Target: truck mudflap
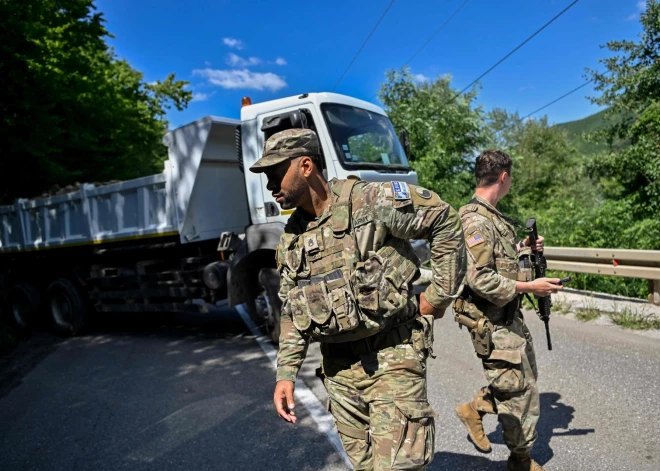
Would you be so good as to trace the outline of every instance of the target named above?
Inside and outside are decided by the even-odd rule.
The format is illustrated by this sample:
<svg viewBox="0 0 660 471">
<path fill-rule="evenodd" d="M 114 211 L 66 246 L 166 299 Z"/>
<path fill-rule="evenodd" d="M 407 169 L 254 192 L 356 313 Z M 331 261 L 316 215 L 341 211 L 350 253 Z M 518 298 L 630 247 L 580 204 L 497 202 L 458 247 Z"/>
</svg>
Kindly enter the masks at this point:
<svg viewBox="0 0 660 471">
<path fill-rule="evenodd" d="M 275 251 L 281 235 L 284 231 L 284 224 L 280 222 L 249 226 L 246 230 L 245 236 L 242 243 L 233 255 L 227 275 L 227 298 L 230 308 L 250 300 L 259 290 L 258 276 L 259 272 L 262 268 L 276 267 L 275 256 Z"/>
</svg>

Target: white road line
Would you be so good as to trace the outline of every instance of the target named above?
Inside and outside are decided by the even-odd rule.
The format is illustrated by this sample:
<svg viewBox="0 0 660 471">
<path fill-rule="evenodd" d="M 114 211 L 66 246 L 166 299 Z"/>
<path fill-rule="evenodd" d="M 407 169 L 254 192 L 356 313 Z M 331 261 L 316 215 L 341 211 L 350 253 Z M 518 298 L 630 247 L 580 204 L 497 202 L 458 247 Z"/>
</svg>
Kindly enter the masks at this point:
<svg viewBox="0 0 660 471">
<path fill-rule="evenodd" d="M 318 430 L 326 436 L 334 448 L 340 455 L 351 470 L 352 466 L 343 448 L 339 437 L 334 427 L 334 420 L 319 400 L 301 379 L 297 379 L 295 389 L 295 396 L 298 403 L 304 405 L 315 422 Z M 275 370 L 277 366 L 277 353 L 267 336 L 263 334 L 250 317 L 243 305 L 239 305 L 235 307 L 237 311 L 270 361 Z"/>
</svg>

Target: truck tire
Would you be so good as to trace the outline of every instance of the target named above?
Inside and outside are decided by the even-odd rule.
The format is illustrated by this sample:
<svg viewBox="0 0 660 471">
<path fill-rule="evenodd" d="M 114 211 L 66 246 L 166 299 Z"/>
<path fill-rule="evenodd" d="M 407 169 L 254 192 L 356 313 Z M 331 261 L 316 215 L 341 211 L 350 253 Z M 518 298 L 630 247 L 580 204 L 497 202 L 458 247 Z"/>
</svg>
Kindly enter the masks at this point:
<svg viewBox="0 0 660 471">
<path fill-rule="evenodd" d="M 55 333 L 62 336 L 73 336 L 77 334 L 83 326 L 86 315 L 86 310 L 85 301 L 79 288 L 70 281 L 64 278 L 60 278 L 52 282 L 47 289 L 47 303 L 46 308 L 49 315 L 51 326 Z"/>
<path fill-rule="evenodd" d="M 41 298 L 39 292 L 33 285 L 26 283 L 16 283 L 10 290 L 7 296 L 6 303 L 6 313 L 11 324 L 21 330 L 29 331 L 34 327 L 39 309 Z"/>
<path fill-rule="evenodd" d="M 277 345 L 279 342 L 279 338 L 281 330 L 280 326 L 280 322 L 282 303 L 279 297 L 280 277 L 278 271 L 274 268 L 265 268 L 260 270 L 258 277 L 262 295 L 266 303 L 267 309 L 265 327 L 272 342 Z"/>
</svg>

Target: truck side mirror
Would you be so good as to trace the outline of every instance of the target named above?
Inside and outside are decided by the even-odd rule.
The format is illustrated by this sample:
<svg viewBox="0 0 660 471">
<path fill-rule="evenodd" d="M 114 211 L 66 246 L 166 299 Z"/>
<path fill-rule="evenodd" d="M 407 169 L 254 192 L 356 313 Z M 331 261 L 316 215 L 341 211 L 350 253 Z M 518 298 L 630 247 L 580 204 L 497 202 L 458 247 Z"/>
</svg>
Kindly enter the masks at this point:
<svg viewBox="0 0 660 471">
<path fill-rule="evenodd" d="M 398 138 L 402 146 L 407 157 L 410 159 L 411 155 L 411 153 L 409 135 L 408 131 L 404 128 L 399 134 Z"/>
</svg>

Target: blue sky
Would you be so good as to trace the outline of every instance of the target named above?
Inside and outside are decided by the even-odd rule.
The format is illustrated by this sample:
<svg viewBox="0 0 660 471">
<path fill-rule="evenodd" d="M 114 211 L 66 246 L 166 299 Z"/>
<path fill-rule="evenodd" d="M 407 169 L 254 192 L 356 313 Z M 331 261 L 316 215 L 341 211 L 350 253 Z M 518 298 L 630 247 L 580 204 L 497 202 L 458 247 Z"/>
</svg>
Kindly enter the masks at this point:
<svg viewBox="0 0 660 471">
<path fill-rule="evenodd" d="M 256 102 L 309 92 L 330 91 L 391 0 L 335 0 L 331 2 L 291 0 L 268 1 L 200 0 L 97 0 L 97 8 L 104 13 L 116 52 L 145 74 L 147 81 L 164 78 L 171 72 L 190 82 L 196 98 L 186 110 L 169 112 L 168 118 L 173 127 L 210 115 L 239 118 L 241 96 L 248 95 Z M 644 3 L 637 0 L 580 0 L 575 6 L 482 80 L 478 102 L 486 108 L 500 107 L 526 115 L 586 81 L 584 67 L 598 67 L 597 60 L 608 53 L 599 47 L 613 39 L 635 39 L 642 29 L 638 19 Z M 471 0 L 410 64 L 412 71 L 422 79 L 451 73 L 454 88 L 462 89 L 537 29 L 570 4 L 571 0 Z M 336 90 L 341 93 L 372 101 L 388 69 L 400 67 L 465 0 L 396 0 L 369 42 Z M 590 86 L 543 111 L 553 123 L 583 118 L 599 110 L 584 97 L 592 93 Z"/>
</svg>

